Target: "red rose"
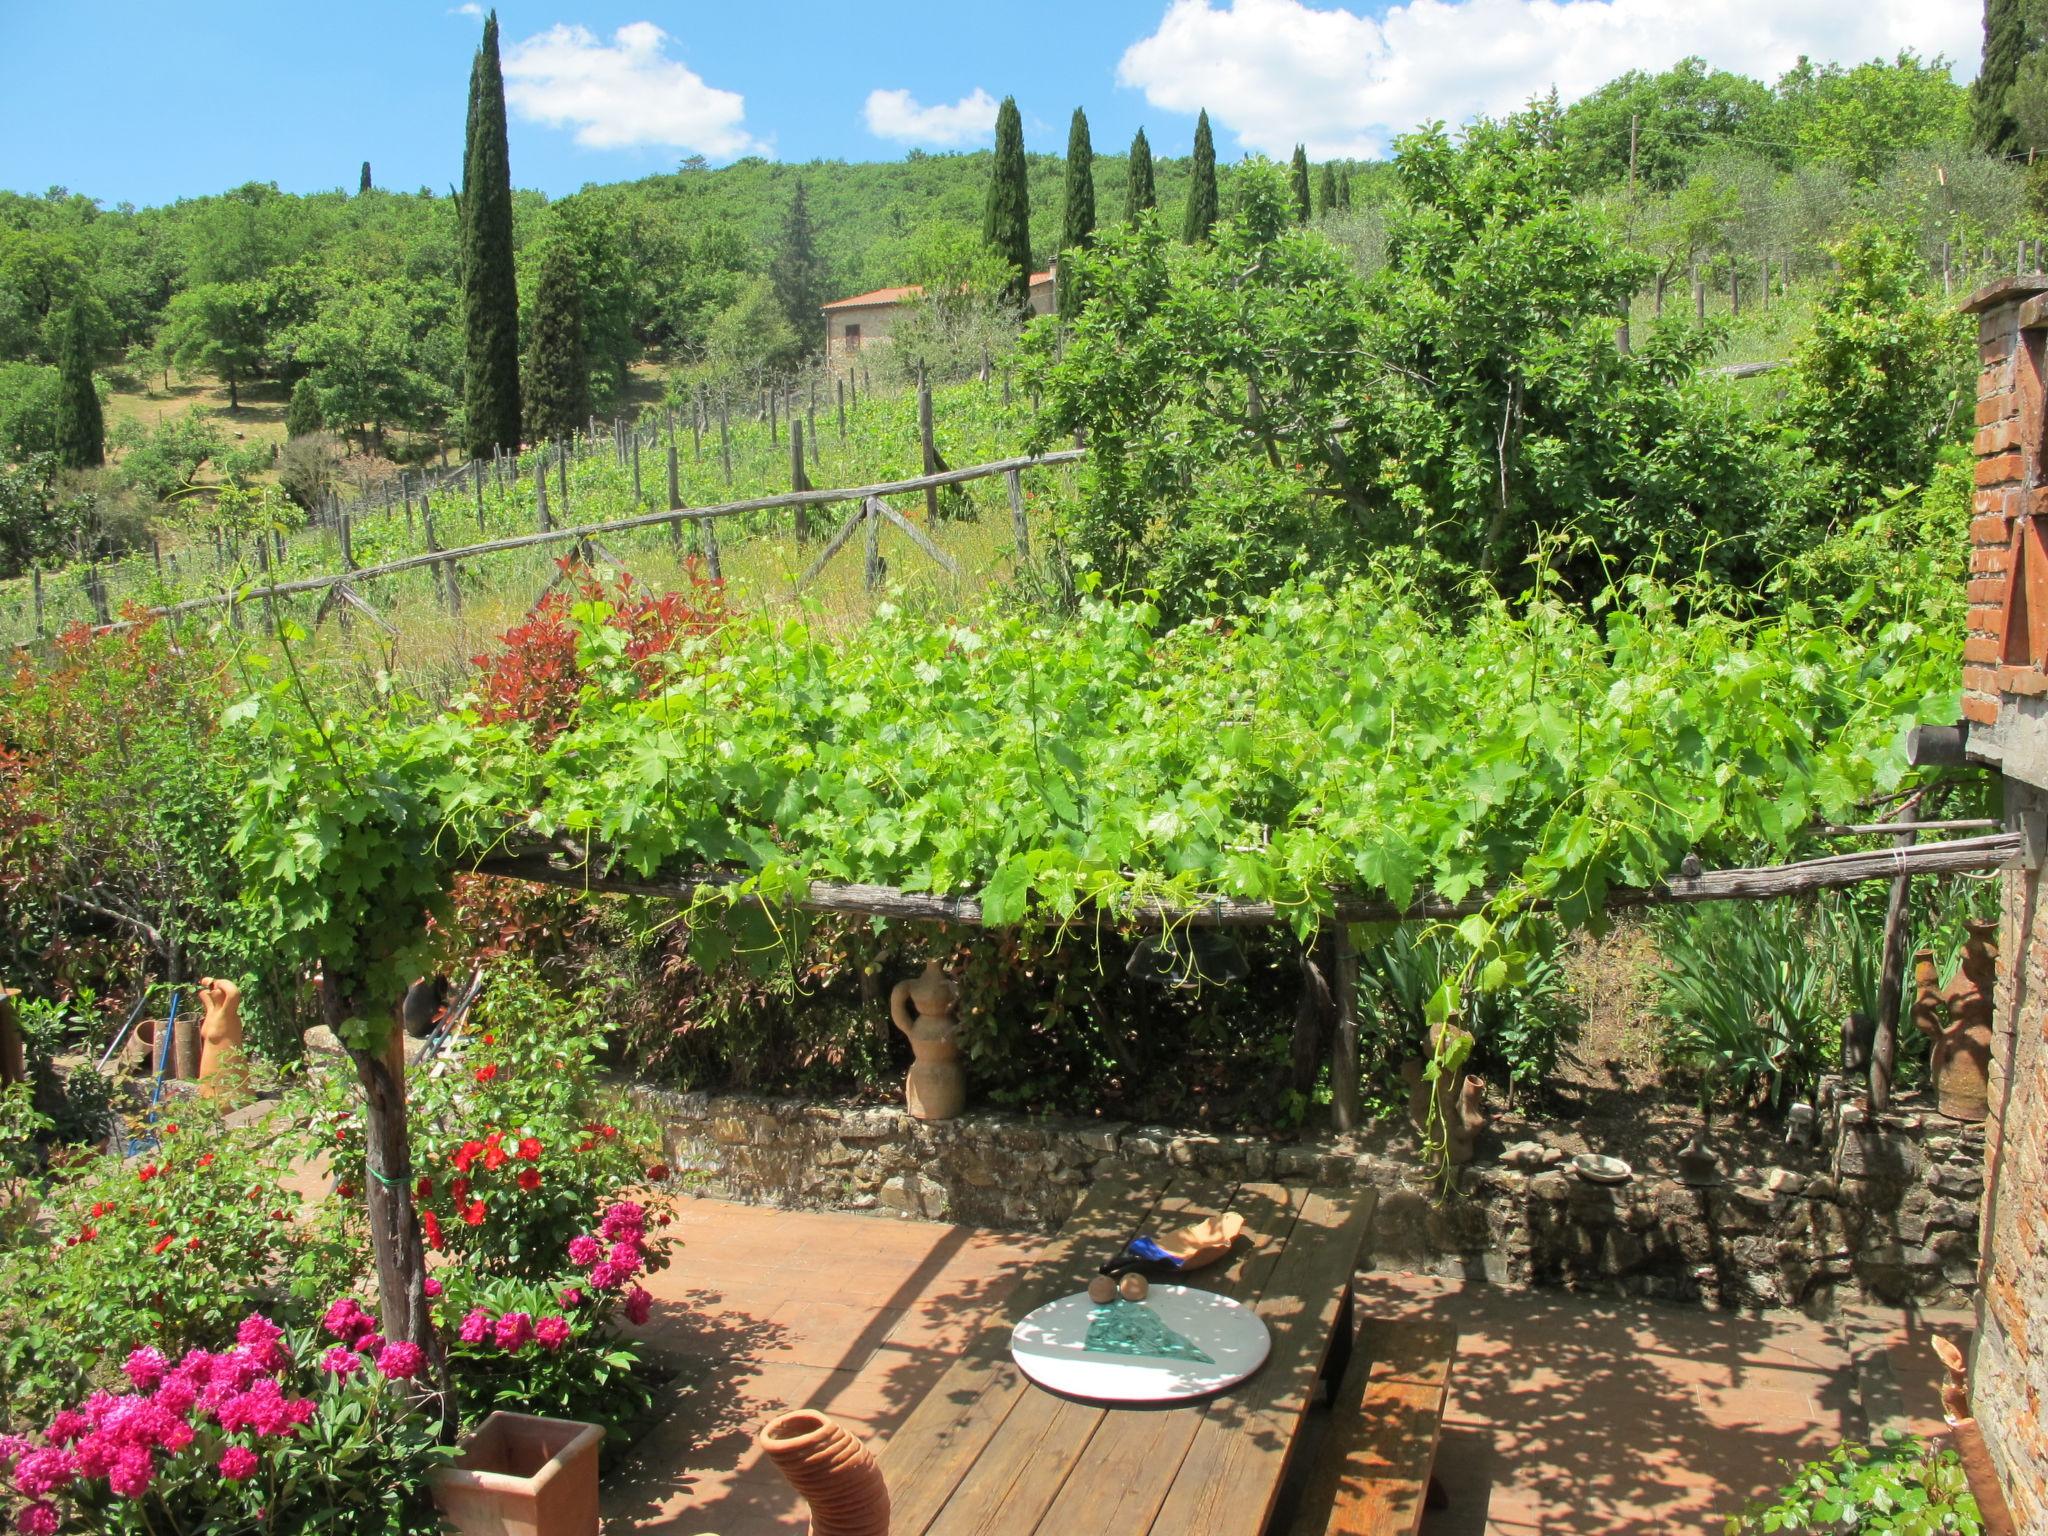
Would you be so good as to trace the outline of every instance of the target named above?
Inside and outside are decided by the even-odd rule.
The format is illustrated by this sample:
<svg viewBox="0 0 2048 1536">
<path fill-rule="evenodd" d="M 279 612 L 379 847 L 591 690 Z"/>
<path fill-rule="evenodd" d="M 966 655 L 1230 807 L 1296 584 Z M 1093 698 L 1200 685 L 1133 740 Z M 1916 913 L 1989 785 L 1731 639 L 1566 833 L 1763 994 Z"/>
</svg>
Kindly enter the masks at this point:
<svg viewBox="0 0 2048 1536">
<path fill-rule="evenodd" d="M 433 1211 L 423 1213 L 423 1223 L 427 1248 L 438 1250 L 442 1247 L 442 1234 L 438 1216 Z"/>
<path fill-rule="evenodd" d="M 469 1180 L 462 1178 L 457 1178 L 451 1182 L 450 1191 L 451 1199 L 459 1206 L 468 1200 L 471 1186 Z"/>
<path fill-rule="evenodd" d="M 156 1164 L 144 1164 L 138 1171 L 138 1180 L 146 1182 L 156 1177 L 159 1171 Z"/>
<path fill-rule="evenodd" d="M 498 1068 L 494 1063 L 480 1068 L 474 1073 L 475 1079 L 478 1083 L 486 1084 L 494 1080 L 498 1074 Z"/>
<path fill-rule="evenodd" d="M 484 1156 L 484 1165 L 487 1171 L 494 1171 L 500 1167 L 507 1161 L 508 1155 L 504 1148 L 500 1145 L 493 1145 L 488 1148 Z"/>
<path fill-rule="evenodd" d="M 496 1042 L 496 1037 L 494 1033 L 488 1032 L 482 1036 L 482 1043 L 488 1046 L 494 1046 Z"/>
<path fill-rule="evenodd" d="M 199 1159 L 197 1164 L 201 1167 L 210 1166 L 215 1159 L 215 1155 L 209 1152 L 204 1154 Z"/>
<path fill-rule="evenodd" d="M 521 1159 L 527 1161 L 536 1161 L 542 1156 L 543 1148 L 539 1139 L 527 1135 L 517 1143 L 516 1155 Z"/>
<path fill-rule="evenodd" d="M 537 1169 L 529 1167 L 520 1171 L 517 1178 L 517 1183 L 521 1189 L 530 1192 L 537 1190 L 541 1187 L 542 1177 Z"/>
<path fill-rule="evenodd" d="M 652 1181 L 659 1182 L 665 1179 L 668 1175 L 669 1170 L 665 1164 L 650 1164 L 646 1170 L 646 1176 Z"/>
<path fill-rule="evenodd" d="M 454 1156 L 452 1160 L 458 1171 L 465 1174 L 469 1172 L 475 1161 L 485 1151 L 483 1143 L 471 1141 L 465 1143 Z"/>
<path fill-rule="evenodd" d="M 196 1235 L 187 1240 L 186 1246 L 188 1250 L 197 1250 L 200 1246 L 200 1240 Z"/>
<path fill-rule="evenodd" d="M 486 1209 L 484 1204 L 480 1199 L 472 1202 L 463 1210 L 463 1218 L 465 1223 L 473 1227 L 479 1226 L 484 1222 L 486 1215 Z"/>
<path fill-rule="evenodd" d="M 156 1242 L 153 1246 L 152 1253 L 160 1255 L 176 1240 L 173 1234 L 167 1234 Z"/>
</svg>

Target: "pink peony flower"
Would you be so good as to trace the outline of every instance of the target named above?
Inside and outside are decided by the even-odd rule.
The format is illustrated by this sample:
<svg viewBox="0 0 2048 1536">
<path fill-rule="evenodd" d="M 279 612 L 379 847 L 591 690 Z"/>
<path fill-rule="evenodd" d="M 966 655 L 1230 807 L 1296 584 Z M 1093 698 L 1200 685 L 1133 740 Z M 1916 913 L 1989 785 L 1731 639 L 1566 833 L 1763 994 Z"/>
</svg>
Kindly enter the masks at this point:
<svg viewBox="0 0 2048 1536">
<path fill-rule="evenodd" d="M 590 1282 L 599 1291 L 609 1291 L 615 1289 L 629 1277 L 629 1273 L 608 1261 L 595 1265 L 590 1274 Z"/>
<path fill-rule="evenodd" d="M 475 1344 L 485 1342 L 490 1335 L 493 1319 L 484 1308 L 475 1308 L 464 1317 L 458 1329 L 458 1337 L 464 1344 Z"/>
<path fill-rule="evenodd" d="M 20 1458 L 14 1470 L 13 1481 L 18 1491 L 33 1499 L 61 1490 L 70 1484 L 76 1474 L 76 1465 L 71 1454 L 58 1448 L 42 1448 L 29 1451 Z"/>
<path fill-rule="evenodd" d="M 167 1411 L 181 1417 L 189 1413 L 197 1400 L 197 1392 L 188 1378 L 172 1374 L 155 1392 L 153 1400 Z"/>
<path fill-rule="evenodd" d="M 360 1353 L 373 1359 L 389 1342 L 381 1333 L 371 1332 L 358 1337 L 353 1347 Z"/>
<path fill-rule="evenodd" d="M 532 1317 L 524 1312 L 508 1312 L 498 1319 L 495 1330 L 495 1341 L 499 1347 L 508 1351 L 515 1351 L 521 1348 L 534 1337 Z"/>
<path fill-rule="evenodd" d="M 334 1302 L 324 1315 L 322 1326 L 329 1335 L 350 1343 L 362 1333 L 370 1330 L 376 1325 L 357 1300 L 351 1297 L 344 1297 Z"/>
<path fill-rule="evenodd" d="M 644 1256 L 637 1242 L 630 1240 L 623 1240 L 613 1245 L 607 1257 L 612 1265 L 630 1275 L 639 1271 L 643 1263 Z"/>
<path fill-rule="evenodd" d="M 600 1234 L 608 1241 L 637 1240 L 644 1234 L 646 1214 L 645 1207 L 636 1202 L 627 1201 L 614 1204 L 605 1211 L 600 1223 Z"/>
<path fill-rule="evenodd" d="M 578 1266 L 586 1269 L 597 1263 L 603 1250 L 596 1238 L 588 1234 L 581 1234 L 571 1239 L 567 1247 L 567 1253 L 570 1260 Z"/>
<path fill-rule="evenodd" d="M 559 1351 L 571 1338 L 571 1329 L 567 1319 L 558 1315 L 552 1315 L 541 1319 L 534 1325 L 534 1338 L 548 1352 Z"/>
<path fill-rule="evenodd" d="M 441 1282 L 437 1279 L 430 1277 L 424 1281 L 424 1291 L 427 1298 L 436 1299 L 444 1295 L 444 1288 Z"/>
<path fill-rule="evenodd" d="M 581 1305 L 584 1299 L 584 1294 L 580 1288 L 573 1286 L 567 1286 L 559 1294 L 560 1304 L 566 1308 L 573 1308 Z"/>
<path fill-rule="evenodd" d="M 386 1379 L 407 1380 L 416 1377 L 425 1365 L 424 1353 L 419 1346 L 408 1341 L 396 1341 L 385 1346 L 376 1357 L 376 1368 Z"/>
<path fill-rule="evenodd" d="M 169 1363 L 162 1352 L 150 1346 L 132 1351 L 124 1363 L 124 1370 L 137 1389 L 144 1391 L 154 1390 L 163 1380 L 169 1368 Z"/>
<path fill-rule="evenodd" d="M 108 1484 L 111 1491 L 124 1498 L 139 1499 L 146 1494 L 154 1479 L 155 1467 L 151 1454 L 145 1449 L 131 1446 L 120 1451 L 107 1475 Z"/>
<path fill-rule="evenodd" d="M 73 1452 L 78 1475 L 87 1478 L 103 1478 L 111 1467 L 119 1447 L 110 1436 L 96 1431 L 78 1442 Z"/>
<path fill-rule="evenodd" d="M 353 1352 L 340 1344 L 330 1347 L 321 1358 L 319 1364 L 322 1371 L 339 1378 L 345 1379 L 357 1372 L 361 1367 L 361 1359 Z"/>
<path fill-rule="evenodd" d="M 246 1481 L 258 1471 L 259 1461 L 255 1453 L 247 1447 L 239 1445 L 231 1445 L 222 1452 L 218 1462 L 218 1469 L 223 1477 L 232 1482 Z"/>
<path fill-rule="evenodd" d="M 624 1307 L 624 1312 L 629 1322 L 637 1326 L 645 1324 L 649 1319 L 653 1298 L 649 1292 L 641 1287 L 636 1286 L 628 1295 Z"/>
<path fill-rule="evenodd" d="M 52 1445 L 67 1445 L 79 1439 L 92 1427 L 91 1422 L 84 1414 L 74 1409 L 65 1409 L 55 1415 L 45 1433 L 45 1439 Z"/>
<path fill-rule="evenodd" d="M 55 1536 L 60 1528 L 59 1513 L 55 1505 L 46 1500 L 38 1500 L 20 1510 L 16 1518 L 16 1529 L 24 1536 Z"/>
<path fill-rule="evenodd" d="M 31 1443 L 26 1437 L 14 1434 L 0 1435 L 0 1470 L 10 1467 L 16 1459 L 31 1449 Z"/>
</svg>

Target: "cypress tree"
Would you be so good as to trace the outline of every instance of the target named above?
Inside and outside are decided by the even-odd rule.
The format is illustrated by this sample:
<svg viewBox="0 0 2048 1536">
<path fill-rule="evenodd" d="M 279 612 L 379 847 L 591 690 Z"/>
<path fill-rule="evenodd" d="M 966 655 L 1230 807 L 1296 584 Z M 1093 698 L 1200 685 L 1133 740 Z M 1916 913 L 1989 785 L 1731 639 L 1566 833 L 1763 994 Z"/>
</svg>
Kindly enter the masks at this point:
<svg viewBox="0 0 2048 1536">
<path fill-rule="evenodd" d="M 1183 235 L 1184 243 L 1197 244 L 1206 239 L 1218 216 L 1218 197 L 1213 137 L 1205 109 L 1199 115 L 1194 142 L 1192 183 L 1187 204 Z"/>
<path fill-rule="evenodd" d="M 983 242 L 1005 260 L 1011 274 L 1000 291 L 1000 297 L 1020 313 L 1028 308 L 1032 260 L 1029 224 L 1028 182 L 1020 114 L 1013 96 L 1003 99 L 996 123 L 993 163 L 984 216 Z"/>
<path fill-rule="evenodd" d="M 82 305 L 74 300 L 64 323 L 59 355 L 59 390 L 55 448 L 59 463 L 78 470 L 104 464 L 104 427 L 101 406 L 94 386 L 90 329 Z"/>
<path fill-rule="evenodd" d="M 1294 150 L 1291 164 L 1290 185 L 1295 206 L 1297 222 L 1303 224 L 1308 222 L 1312 212 L 1310 175 L 1304 146 L 1297 144 Z"/>
<path fill-rule="evenodd" d="M 1133 225 L 1138 223 L 1143 212 L 1157 208 L 1153 158 L 1142 126 L 1134 136 L 1129 154 L 1126 214 L 1127 222 Z"/>
<path fill-rule="evenodd" d="M 465 329 L 465 448 L 472 458 L 489 457 L 494 450 L 517 448 L 520 428 L 517 289 L 514 267 L 511 194 L 503 80 L 500 65 L 497 21 L 494 10 L 486 19 L 482 43 L 473 63 L 467 124 L 460 230 Z"/>
<path fill-rule="evenodd" d="M 2028 0 L 1984 0 L 1983 22 L 1984 40 L 1981 68 L 1972 88 L 1973 134 L 1980 148 L 1991 154 L 2008 154 L 2019 148 L 2018 126 L 2006 102 L 2029 44 L 2027 18 Z"/>
<path fill-rule="evenodd" d="M 824 319 L 820 307 L 824 301 L 823 272 L 808 211 L 803 180 L 797 178 L 785 220 L 780 244 L 771 265 L 770 274 L 778 304 L 805 352 L 817 351 L 824 342 Z"/>
<path fill-rule="evenodd" d="M 588 364 L 584 341 L 582 279 L 575 251 L 569 239 L 558 237 L 551 242 L 542 260 L 534 295 L 525 375 L 524 412 L 527 440 L 540 442 L 567 437 L 582 428 L 591 410 Z"/>
<path fill-rule="evenodd" d="M 366 159 L 361 166 L 359 184 L 359 195 L 369 192 L 373 187 L 371 164 Z"/>
<path fill-rule="evenodd" d="M 287 438 L 298 438 L 322 431 L 325 419 L 311 377 L 301 377 L 294 385 L 289 401 L 285 424 Z"/>
<path fill-rule="evenodd" d="M 1349 211 L 1351 207 L 1351 183 L 1349 171 L 1347 167 L 1339 174 L 1337 186 L 1337 206 L 1340 210 Z"/>
<path fill-rule="evenodd" d="M 1324 162 L 1317 190 L 1317 213 L 1325 216 L 1338 208 L 1338 186 L 1335 168 L 1332 162 Z"/>
<path fill-rule="evenodd" d="M 1072 116 L 1065 168 L 1065 194 L 1061 246 L 1062 255 L 1087 248 L 1092 242 L 1097 218 L 1092 170 L 1092 145 L 1085 112 L 1077 107 Z M 1069 323 L 1079 315 L 1085 297 L 1079 277 L 1062 261 L 1058 277 L 1059 314 Z"/>
</svg>

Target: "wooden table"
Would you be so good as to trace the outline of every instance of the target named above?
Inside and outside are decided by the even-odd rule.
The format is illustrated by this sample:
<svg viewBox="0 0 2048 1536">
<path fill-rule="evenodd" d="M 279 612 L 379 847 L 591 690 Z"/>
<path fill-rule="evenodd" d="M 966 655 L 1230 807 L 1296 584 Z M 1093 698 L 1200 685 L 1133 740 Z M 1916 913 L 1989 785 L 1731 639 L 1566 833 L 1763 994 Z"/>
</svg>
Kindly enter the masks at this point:
<svg viewBox="0 0 2048 1536">
<path fill-rule="evenodd" d="M 1375 1207 L 1374 1193 L 1246 1183 L 1237 1187 L 1099 1179 L 1041 1261 L 897 1430 L 881 1459 L 893 1503 L 892 1536 L 1102 1536 L 1259 1536 L 1273 1510 L 1305 1412 L 1322 1384 L 1340 1376 L 1350 1347 L 1352 1274 Z M 1128 1238 L 1227 1210 L 1243 1213 L 1247 1230 L 1230 1259 L 1187 1279 L 1254 1308 L 1272 1333 L 1272 1354 L 1254 1376 L 1210 1400 L 1164 1408 L 1107 1407 L 1063 1398 L 1029 1383 L 1008 1354 L 1012 1324 L 1043 1302 L 1077 1290 Z"/>
</svg>

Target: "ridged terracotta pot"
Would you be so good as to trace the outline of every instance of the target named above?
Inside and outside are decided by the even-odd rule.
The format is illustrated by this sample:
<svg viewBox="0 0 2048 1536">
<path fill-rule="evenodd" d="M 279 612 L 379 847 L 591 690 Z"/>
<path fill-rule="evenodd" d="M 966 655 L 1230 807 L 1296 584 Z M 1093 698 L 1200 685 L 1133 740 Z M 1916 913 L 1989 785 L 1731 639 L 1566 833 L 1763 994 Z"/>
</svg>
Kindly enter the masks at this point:
<svg viewBox="0 0 2048 1536">
<path fill-rule="evenodd" d="M 759 1444 L 785 1478 L 805 1499 L 811 1512 L 810 1536 L 889 1536 L 890 1502 L 879 1464 L 862 1440 L 826 1415 L 810 1410 L 797 1410 L 770 1420 L 759 1433 Z"/>
</svg>

